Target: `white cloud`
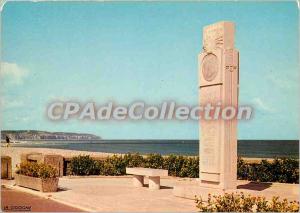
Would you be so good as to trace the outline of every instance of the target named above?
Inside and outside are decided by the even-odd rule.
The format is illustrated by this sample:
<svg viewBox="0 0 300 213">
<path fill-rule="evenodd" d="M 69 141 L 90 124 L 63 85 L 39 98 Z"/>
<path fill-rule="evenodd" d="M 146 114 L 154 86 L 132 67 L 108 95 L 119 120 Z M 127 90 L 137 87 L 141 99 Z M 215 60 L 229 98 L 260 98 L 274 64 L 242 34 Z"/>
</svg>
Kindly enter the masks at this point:
<svg viewBox="0 0 300 213">
<path fill-rule="evenodd" d="M 268 75 L 267 78 L 269 80 L 277 87 L 281 88 L 282 89 L 292 89 L 297 88 L 297 81 L 298 77 L 297 76 L 291 77 L 293 76 L 283 76 L 279 77 L 278 75 L 272 74 L 273 75 Z"/>
<path fill-rule="evenodd" d="M 29 73 L 28 70 L 25 69 L 21 67 L 14 63 L 2 62 L 1 64 L 1 68 L 0 75 L 2 83 L 10 84 L 14 85 L 18 85 L 22 84 L 24 79 L 28 74 Z"/>
<path fill-rule="evenodd" d="M 259 109 L 266 112 L 271 112 L 271 113 L 275 112 L 275 109 L 271 107 L 261 100 L 262 99 L 257 97 L 255 98 L 254 98 L 252 102 L 253 102 L 256 107 L 258 107 L 258 109 Z"/>
</svg>

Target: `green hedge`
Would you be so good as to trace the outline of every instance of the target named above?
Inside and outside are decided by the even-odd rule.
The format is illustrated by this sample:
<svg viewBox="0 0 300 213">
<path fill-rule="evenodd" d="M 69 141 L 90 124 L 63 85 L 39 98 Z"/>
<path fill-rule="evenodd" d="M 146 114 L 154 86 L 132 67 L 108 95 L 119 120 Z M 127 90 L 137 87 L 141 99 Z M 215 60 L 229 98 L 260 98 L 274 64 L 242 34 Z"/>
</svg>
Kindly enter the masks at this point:
<svg viewBox="0 0 300 213">
<path fill-rule="evenodd" d="M 237 174 L 239 179 L 246 180 L 264 182 L 270 182 L 293 183 L 299 183 L 299 161 L 295 159 L 289 158 L 280 158 L 282 159 L 277 158 L 272 161 L 263 160 L 259 163 L 247 163 L 239 157 L 238 162 L 238 169 Z"/>
<path fill-rule="evenodd" d="M 68 173 L 80 176 L 89 175 L 99 175 L 99 173 L 102 167 L 101 162 L 93 160 L 90 156 L 86 155 L 87 156 L 81 156 L 81 155 L 72 158 L 70 164 L 69 163 Z"/>
<path fill-rule="evenodd" d="M 68 174 L 75 175 L 107 175 L 114 176 L 126 174 L 126 167 L 140 167 L 162 169 L 166 169 L 169 171 L 169 175 L 179 177 L 184 177 L 197 178 L 199 174 L 199 157 L 191 157 L 176 155 L 171 155 L 163 157 L 159 154 L 152 154 L 145 156 L 145 157 L 139 154 L 126 154 L 122 156 L 114 155 L 103 160 L 97 161 L 88 156 L 78 156 L 71 159 L 68 170 Z M 271 162 L 263 160 L 259 163 L 248 163 L 240 158 L 238 160 L 238 169 L 237 174 L 239 179 L 254 181 L 267 182 L 298 183 L 299 183 L 299 161 L 295 159 L 285 158 L 279 159 L 275 159 Z"/>
</svg>

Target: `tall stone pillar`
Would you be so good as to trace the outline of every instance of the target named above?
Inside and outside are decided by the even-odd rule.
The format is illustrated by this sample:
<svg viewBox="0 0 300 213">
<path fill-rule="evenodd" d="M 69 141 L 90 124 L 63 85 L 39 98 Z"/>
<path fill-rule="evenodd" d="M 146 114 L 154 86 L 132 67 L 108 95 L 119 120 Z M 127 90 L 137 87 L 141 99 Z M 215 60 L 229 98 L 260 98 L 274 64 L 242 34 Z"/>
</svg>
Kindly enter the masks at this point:
<svg viewBox="0 0 300 213">
<path fill-rule="evenodd" d="M 200 121 L 200 157 L 199 180 L 195 183 L 179 183 L 174 186 L 173 193 L 175 196 L 194 199 L 195 195 L 200 196 L 203 200 L 208 200 L 208 194 L 219 195 L 232 192 L 237 191 L 237 123 L 236 118 L 229 120 L 224 120 L 220 117 L 215 120 L 216 111 L 212 110 L 212 112 L 209 116 L 212 120 L 204 120 L 205 112 Z M 203 50 L 199 57 L 199 93 L 200 104 L 203 108 L 207 103 L 213 106 L 219 106 L 223 111 L 227 107 L 234 107 L 237 111 L 238 101 L 238 95 L 239 59 L 238 52 L 234 47 L 234 34 L 235 28 L 233 22 L 219 22 L 203 28 Z"/>
<path fill-rule="evenodd" d="M 204 106 L 209 103 L 213 105 L 221 105 L 221 109 L 232 105 L 237 111 L 238 99 L 238 94 L 239 58 L 238 52 L 234 47 L 234 36 L 235 28 L 233 22 L 219 22 L 214 24 L 204 27 L 203 32 L 203 50 L 199 57 L 200 106 Z M 229 120 L 224 120 L 220 118 L 217 120 L 204 120 L 203 115 L 200 124 L 201 133 L 200 136 L 200 185 L 205 187 L 221 189 L 223 190 L 236 188 L 237 170 L 237 123 L 236 118 Z"/>
</svg>

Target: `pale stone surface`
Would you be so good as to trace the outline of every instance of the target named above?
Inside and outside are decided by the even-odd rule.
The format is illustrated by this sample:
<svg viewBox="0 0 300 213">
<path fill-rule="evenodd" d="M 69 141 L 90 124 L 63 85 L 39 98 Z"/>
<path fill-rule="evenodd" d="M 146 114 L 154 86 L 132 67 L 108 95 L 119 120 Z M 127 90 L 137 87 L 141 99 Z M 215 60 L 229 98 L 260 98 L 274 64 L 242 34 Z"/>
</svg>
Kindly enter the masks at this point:
<svg viewBox="0 0 300 213">
<path fill-rule="evenodd" d="M 144 176 L 138 175 L 133 175 L 133 185 L 137 187 L 143 187 L 144 185 Z"/>
<path fill-rule="evenodd" d="M 150 190 L 144 187 L 140 187 L 138 188 L 131 185 L 132 178 L 127 176 L 109 177 L 105 176 L 99 177 L 80 177 L 70 178 L 66 177 L 60 178 L 59 183 L 60 191 L 53 193 L 42 193 L 27 189 L 27 192 L 34 193 L 38 195 L 46 196 L 51 199 L 79 208 L 81 208 L 87 211 L 98 212 L 196 212 L 197 210 L 193 200 L 179 198 L 172 195 L 172 188 L 177 178 L 170 177 L 166 178 L 161 178 L 161 183 L 164 187 L 160 190 Z M 146 179 L 144 184 L 148 184 L 148 180 Z M 19 189 L 19 186 L 14 188 Z M 26 189 L 22 188 L 20 189 L 24 190 Z M 52 197 L 48 197 L 49 194 Z"/>
<path fill-rule="evenodd" d="M 133 168 L 126 168 L 126 173 L 129 174 L 137 175 L 150 176 L 168 176 L 168 170 L 158 169 L 145 168 L 139 167 L 135 167 Z"/>
<path fill-rule="evenodd" d="M 160 188 L 160 177 L 158 176 L 159 177 L 153 176 L 149 176 L 149 189 L 154 190 L 159 190 Z"/>
<path fill-rule="evenodd" d="M 41 191 L 42 192 L 56 192 L 58 187 L 58 183 L 59 179 L 57 178 L 51 178 L 43 179 L 35 177 L 25 176 L 26 175 L 15 174 L 15 181 L 16 185 L 25 187 Z"/>
<path fill-rule="evenodd" d="M 62 156 L 60 155 L 55 155 L 47 154 L 45 155 L 44 155 L 43 159 L 43 163 L 48 164 L 55 168 L 57 170 L 57 174 L 55 174 L 59 177 L 62 177 L 63 175 L 63 165 L 64 167 L 63 161 L 64 161 Z"/>
<path fill-rule="evenodd" d="M 43 154 L 41 153 L 28 153 L 30 154 L 25 154 L 26 156 L 26 161 L 35 161 L 39 163 L 41 163 L 43 160 Z M 22 159 L 25 159 L 25 157 L 22 157 Z"/>
<path fill-rule="evenodd" d="M 171 189 L 179 184 L 191 186 L 199 184 L 198 180 L 186 178 L 177 178 L 171 177 L 165 178 L 161 178 L 161 184 L 165 187 L 160 190 L 149 190 L 143 187 L 137 188 L 131 185 L 132 178 L 127 176 L 109 177 L 105 176 L 95 177 L 73 177 L 75 178 L 66 177 L 60 178 L 59 183 L 60 191 L 53 193 L 43 193 L 20 187 L 14 186 L 14 180 L 2 180 L 2 184 L 9 185 L 14 188 L 61 202 L 87 211 L 100 212 L 186 212 L 197 212 L 194 200 L 173 196 Z M 266 183 L 257 183 L 249 186 L 247 191 L 253 195 L 263 195 L 269 198 L 273 196 L 278 196 L 292 200 L 299 200 L 299 184 L 289 184 L 273 183 L 269 185 Z M 249 185 L 249 181 L 242 181 L 238 180 L 238 188 L 245 187 Z M 191 198 L 199 194 L 196 191 Z M 208 191 L 213 194 L 214 190 Z M 148 184 L 147 179 L 144 184 Z M 196 189 L 197 187 L 192 188 Z"/>
<path fill-rule="evenodd" d="M 281 200 L 285 198 L 291 201 L 295 201 L 293 200 L 299 201 L 299 184 L 272 183 L 264 183 L 252 182 L 244 180 L 237 180 L 237 189 L 229 189 L 225 190 L 216 188 L 208 187 L 202 187 L 198 180 L 192 179 L 179 179 L 175 185 L 173 192 L 174 196 L 192 199 L 195 199 L 195 195 L 200 196 L 206 201 L 208 194 L 215 195 L 221 195 L 225 193 L 238 193 L 242 192 L 245 194 L 250 194 L 254 196 L 263 196 L 270 200 L 274 196 L 279 196 Z"/>
<path fill-rule="evenodd" d="M 137 187 L 140 187 L 144 185 L 144 176 L 147 176 L 149 180 L 149 189 L 154 190 L 159 190 L 160 188 L 160 176 L 168 176 L 168 170 L 159 169 L 155 169 L 138 167 L 133 167 L 135 168 L 126 168 L 126 174 L 133 174 L 133 185 Z"/>
<path fill-rule="evenodd" d="M 234 48 L 234 24 L 230 22 L 218 22 L 218 23 L 204 27 L 203 34 L 203 52 L 199 55 L 200 99 L 200 104 L 203 106 L 209 103 L 215 105 L 219 103 L 221 107 L 230 106 L 237 107 L 238 101 L 238 53 Z M 226 121 L 221 119 L 217 120 L 206 120 L 202 119 L 200 123 L 201 128 L 200 147 L 200 182 L 202 187 L 210 187 L 223 190 L 236 188 L 237 150 L 237 124 L 236 119 Z"/>
</svg>

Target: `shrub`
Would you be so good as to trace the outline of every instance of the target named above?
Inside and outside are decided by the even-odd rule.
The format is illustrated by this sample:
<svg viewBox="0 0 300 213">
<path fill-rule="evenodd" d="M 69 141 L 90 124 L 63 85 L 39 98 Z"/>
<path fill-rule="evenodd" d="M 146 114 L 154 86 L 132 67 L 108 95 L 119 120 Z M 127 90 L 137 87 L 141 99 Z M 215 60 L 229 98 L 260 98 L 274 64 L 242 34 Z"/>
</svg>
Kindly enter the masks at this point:
<svg viewBox="0 0 300 213">
<path fill-rule="evenodd" d="M 80 156 L 73 157 L 69 165 L 69 170 L 70 174 L 75 175 L 80 175 L 78 176 L 87 175 L 98 175 L 100 172 L 100 167 L 101 169 L 100 163 L 94 160 L 89 156 L 88 155 L 84 156 L 78 155 Z"/>
<path fill-rule="evenodd" d="M 125 154 L 123 160 L 124 158 L 124 162 L 127 168 L 128 167 L 144 167 L 145 163 L 145 161 L 143 157 L 144 156 L 142 156 L 137 153 L 133 153 L 135 154 L 127 153 L 129 154 Z"/>
<path fill-rule="evenodd" d="M 197 178 L 199 175 L 199 158 L 197 157 L 193 158 L 189 157 L 190 158 L 184 158 L 184 159 L 179 175 L 179 177 L 184 177 Z"/>
<path fill-rule="evenodd" d="M 56 176 L 57 170 L 50 165 L 42 163 L 30 162 L 24 162 L 26 163 L 21 163 L 16 172 L 17 174 L 40 178 L 44 179 L 49 178 L 55 178 Z"/>
<path fill-rule="evenodd" d="M 247 163 L 246 165 L 243 159 L 239 157 L 237 163 L 237 175 L 238 179 L 247 179 L 248 172 L 248 168 Z"/>
<path fill-rule="evenodd" d="M 163 168 L 168 170 L 169 171 L 169 175 L 174 176 L 180 176 L 180 172 L 184 163 L 185 158 L 182 156 L 170 155 L 166 157 L 165 156 Z"/>
<path fill-rule="evenodd" d="M 273 197 L 271 201 L 267 201 L 265 197 L 258 196 L 258 197 L 253 196 L 249 195 L 245 196 L 242 192 L 240 193 L 232 193 L 230 194 L 226 193 L 223 195 L 214 196 L 208 195 L 208 199 L 207 202 L 203 201 L 201 197 L 199 198 L 196 197 L 196 206 L 200 212 L 299 212 L 299 202 L 293 201 L 289 203 L 286 199 L 282 200 L 279 200 L 279 197 Z"/>
<path fill-rule="evenodd" d="M 284 158 L 280 159 L 276 158 L 273 162 L 273 169 L 275 176 L 274 181 L 276 181 L 284 183 L 299 183 L 299 161 L 295 159 L 291 158 Z"/>
<path fill-rule="evenodd" d="M 169 171 L 169 175 L 179 177 L 184 177 L 197 178 L 199 175 L 199 157 L 191 157 L 176 155 L 171 155 L 164 157 L 159 154 L 150 154 L 145 157 L 136 153 L 130 153 L 123 156 L 115 155 L 100 161 L 97 161 L 88 156 L 78 156 L 73 158 L 68 166 L 67 170 L 69 174 L 78 175 L 126 175 L 126 167 L 142 167 L 160 169 L 166 169 Z M 237 168 L 237 173 L 238 179 L 263 182 L 299 183 L 299 160 L 288 158 L 277 159 L 277 158 L 272 161 L 263 160 L 259 163 L 248 163 L 238 157 Z"/>
<path fill-rule="evenodd" d="M 124 161 L 122 156 L 113 155 L 112 157 L 109 157 L 103 161 L 100 173 L 102 175 L 109 175 L 113 176 L 114 175 L 116 176 L 121 175 L 125 175 L 126 173 L 126 165 Z"/>
<path fill-rule="evenodd" d="M 297 159 L 289 158 L 284 158 L 280 159 L 276 158 L 271 162 L 263 160 L 259 163 L 246 163 L 241 159 L 238 160 L 238 178 L 246 180 L 262 182 L 270 182 L 293 183 L 299 183 L 299 162 Z"/>
<path fill-rule="evenodd" d="M 163 168 L 164 158 L 159 154 L 151 154 L 147 155 L 147 156 L 145 160 L 145 167 L 148 168 L 161 169 Z"/>
</svg>

